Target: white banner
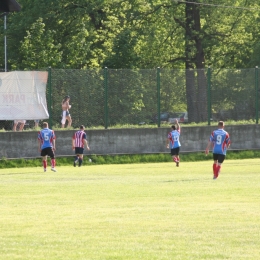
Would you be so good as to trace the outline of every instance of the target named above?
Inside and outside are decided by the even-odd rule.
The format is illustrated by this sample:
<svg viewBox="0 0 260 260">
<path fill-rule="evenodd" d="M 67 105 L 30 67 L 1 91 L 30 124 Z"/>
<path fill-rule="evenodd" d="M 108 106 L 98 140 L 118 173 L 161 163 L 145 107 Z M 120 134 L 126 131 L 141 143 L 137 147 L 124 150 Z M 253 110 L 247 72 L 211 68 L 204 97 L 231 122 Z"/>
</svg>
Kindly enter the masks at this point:
<svg viewBox="0 0 260 260">
<path fill-rule="evenodd" d="M 46 96 L 46 87 L 48 76 L 48 72 L 42 71 L 16 71 L 12 72 L 0 72 L 0 120 L 21 120 L 48 119 L 49 115 L 47 107 Z"/>
</svg>

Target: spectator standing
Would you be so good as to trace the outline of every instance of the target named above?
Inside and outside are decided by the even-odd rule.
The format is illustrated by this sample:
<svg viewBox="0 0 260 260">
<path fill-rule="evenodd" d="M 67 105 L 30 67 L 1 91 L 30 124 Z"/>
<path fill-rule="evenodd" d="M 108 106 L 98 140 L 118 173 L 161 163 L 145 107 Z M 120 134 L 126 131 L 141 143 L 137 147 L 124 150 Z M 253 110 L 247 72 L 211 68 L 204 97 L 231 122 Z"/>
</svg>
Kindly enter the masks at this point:
<svg viewBox="0 0 260 260">
<path fill-rule="evenodd" d="M 35 125 L 34 127 L 36 130 L 39 126 L 39 124 L 40 120 L 34 120 Z"/>
<path fill-rule="evenodd" d="M 81 167 L 83 160 L 84 145 L 89 150 L 90 150 L 87 140 L 87 136 L 84 130 L 85 128 L 82 124 L 77 132 L 75 132 L 72 138 L 72 149 L 75 150 L 75 154 L 76 154 L 74 162 L 74 168 L 78 162 L 78 166 Z"/>
<path fill-rule="evenodd" d="M 166 143 L 166 147 L 169 148 L 170 148 L 171 151 L 170 152 L 173 160 L 176 164 L 177 167 L 179 167 L 180 159 L 179 155 L 180 147 L 181 146 L 179 138 L 180 138 L 181 129 L 177 119 L 176 120 L 176 125 L 172 125 L 171 130 L 172 131 L 168 133 L 168 135 Z"/>
<path fill-rule="evenodd" d="M 218 129 L 213 131 L 210 136 L 207 147 L 206 146 L 205 154 L 208 155 L 210 147 L 211 146 L 214 148 L 212 149 L 213 155 L 213 161 L 214 159 L 213 168 L 213 179 L 217 179 L 219 175 L 221 168 L 222 163 L 224 162 L 227 150 L 227 148 L 229 148 L 231 143 L 229 133 L 224 130 L 224 123 L 223 121 L 219 121 L 218 125 Z"/>
<path fill-rule="evenodd" d="M 62 123 L 61 127 L 64 128 L 65 126 L 66 120 L 68 120 L 68 127 L 70 127 L 72 122 L 71 116 L 69 110 L 71 107 L 70 103 L 69 105 L 70 97 L 71 96 L 65 96 L 63 100 L 62 101 L 62 116 L 61 125 Z"/>
<path fill-rule="evenodd" d="M 14 120 L 13 131 L 17 131 L 17 127 L 19 123 L 20 124 L 19 127 L 18 131 L 22 131 L 24 128 L 26 121 L 27 120 Z"/>
<path fill-rule="evenodd" d="M 38 149 L 40 152 L 42 157 L 42 161 L 44 170 L 45 173 L 47 170 L 47 157 L 48 155 L 51 159 L 51 170 L 55 172 L 56 172 L 55 165 L 56 167 L 56 163 L 54 151 L 56 150 L 55 143 L 56 137 L 54 131 L 48 128 L 48 124 L 47 122 L 43 122 L 43 129 L 39 132 L 38 133 Z"/>
</svg>

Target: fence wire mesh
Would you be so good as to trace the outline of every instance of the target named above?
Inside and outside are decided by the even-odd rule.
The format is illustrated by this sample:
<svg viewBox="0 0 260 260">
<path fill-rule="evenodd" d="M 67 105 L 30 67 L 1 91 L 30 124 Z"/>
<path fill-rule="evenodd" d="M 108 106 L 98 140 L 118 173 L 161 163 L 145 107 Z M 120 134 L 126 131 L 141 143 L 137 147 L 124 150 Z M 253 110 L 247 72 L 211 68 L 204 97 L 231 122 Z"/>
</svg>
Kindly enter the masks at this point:
<svg viewBox="0 0 260 260">
<path fill-rule="evenodd" d="M 256 84 L 258 80 L 255 79 L 256 74 L 254 69 L 230 70 L 225 69 L 221 70 L 222 71 L 213 69 L 211 76 L 211 91 L 212 115 L 213 119 L 218 120 L 253 120 L 256 118 L 256 113 L 257 109 L 256 105 L 258 102 L 258 97 L 257 88 Z"/>
<path fill-rule="evenodd" d="M 62 70 L 52 69 L 50 73 L 50 83 L 47 92 L 47 98 L 49 105 L 51 124 L 56 127 L 60 127 L 62 110 L 61 106 L 63 98 L 69 94 L 71 107 L 70 112 L 72 120 L 72 126 L 78 127 L 79 125 L 83 124 L 87 127 L 102 125 L 104 125 L 104 81 L 103 70 Z"/>
<path fill-rule="evenodd" d="M 71 107 L 70 112 L 72 119 L 72 125 L 75 129 L 82 124 L 88 127 L 100 127 L 107 128 L 120 125 L 127 127 L 132 125 L 155 124 L 159 126 L 163 123 L 171 124 L 174 118 L 179 118 L 183 112 L 187 118 L 181 122 L 198 123 L 204 122 L 209 124 L 213 121 L 224 120 L 252 120 L 258 124 L 258 87 L 260 78 L 258 68 L 244 69 L 213 69 L 189 70 L 151 69 L 138 69 L 134 70 L 124 69 L 106 69 L 86 70 L 58 69 L 49 69 L 49 80 L 46 95 L 50 117 L 49 122 L 51 127 L 61 128 L 61 103 L 64 96 L 69 95 Z M 6 122 L 0 121 L 0 128 L 11 129 Z"/>
</svg>

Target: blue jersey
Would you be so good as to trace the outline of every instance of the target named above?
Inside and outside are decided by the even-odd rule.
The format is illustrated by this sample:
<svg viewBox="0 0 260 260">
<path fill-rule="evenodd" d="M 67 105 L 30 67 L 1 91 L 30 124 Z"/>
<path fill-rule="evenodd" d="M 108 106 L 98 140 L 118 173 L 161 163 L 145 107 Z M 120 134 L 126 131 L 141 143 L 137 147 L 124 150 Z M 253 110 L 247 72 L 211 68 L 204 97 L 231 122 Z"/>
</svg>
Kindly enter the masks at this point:
<svg viewBox="0 0 260 260">
<path fill-rule="evenodd" d="M 54 131 L 48 128 L 46 128 L 42 129 L 39 133 L 38 131 L 38 140 L 42 141 L 41 142 L 41 149 L 48 148 L 48 147 L 52 147 L 53 140 L 56 139 L 54 132 Z"/>
<path fill-rule="evenodd" d="M 180 130 L 174 130 L 172 131 L 168 134 L 168 138 L 170 142 L 169 143 L 169 148 L 172 149 L 176 148 L 181 146 L 179 139 L 180 135 Z"/>
<path fill-rule="evenodd" d="M 210 140 L 213 144 L 213 153 L 218 154 L 226 155 L 227 146 L 231 145 L 230 144 L 230 139 L 229 135 L 226 131 L 222 129 L 218 129 L 218 130 L 213 131 L 210 137 Z"/>
</svg>

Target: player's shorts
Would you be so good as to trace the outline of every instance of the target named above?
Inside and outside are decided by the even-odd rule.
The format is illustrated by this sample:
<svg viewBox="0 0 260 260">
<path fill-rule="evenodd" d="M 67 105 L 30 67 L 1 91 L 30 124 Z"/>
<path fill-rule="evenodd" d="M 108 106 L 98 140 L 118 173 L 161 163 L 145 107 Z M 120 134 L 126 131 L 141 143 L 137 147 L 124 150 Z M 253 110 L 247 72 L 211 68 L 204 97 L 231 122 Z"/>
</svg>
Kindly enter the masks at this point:
<svg viewBox="0 0 260 260">
<path fill-rule="evenodd" d="M 180 147 L 176 147 L 178 148 L 171 149 L 171 154 L 172 156 L 177 155 L 179 155 Z"/>
<path fill-rule="evenodd" d="M 26 122 L 26 120 L 14 120 L 14 122 L 15 124 L 20 123 L 21 123 L 25 124 Z"/>
<path fill-rule="evenodd" d="M 218 163 L 223 163 L 225 159 L 225 155 L 221 154 L 219 154 L 213 153 L 213 159 L 214 161 L 218 161 Z"/>
<path fill-rule="evenodd" d="M 79 147 L 75 147 L 75 154 L 77 154 L 82 155 L 84 151 L 84 148 Z"/>
<path fill-rule="evenodd" d="M 52 148 L 53 147 L 48 147 L 41 150 L 41 156 L 46 156 L 47 155 L 52 159 L 56 158 L 55 157 L 54 152 Z"/>
</svg>

